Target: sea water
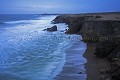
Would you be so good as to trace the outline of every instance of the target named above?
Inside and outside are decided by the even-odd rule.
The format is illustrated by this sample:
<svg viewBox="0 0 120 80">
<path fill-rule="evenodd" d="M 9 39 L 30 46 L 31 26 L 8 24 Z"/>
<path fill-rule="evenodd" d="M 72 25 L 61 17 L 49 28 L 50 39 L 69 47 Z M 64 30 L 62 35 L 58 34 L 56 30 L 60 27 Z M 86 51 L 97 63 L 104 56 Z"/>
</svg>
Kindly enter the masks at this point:
<svg viewBox="0 0 120 80">
<path fill-rule="evenodd" d="M 67 30 L 67 25 L 63 24 L 64 23 L 58 24 L 55 25 L 57 25 L 58 29 L 59 30 L 55 32 L 51 32 L 43 31 L 44 29 L 52 27 L 54 24 L 51 23 L 51 21 L 57 16 L 55 15 L 40 15 L 38 16 L 30 14 L 32 15 L 10 15 L 6 14 L 8 15 L 0 15 L 0 80 L 53 80 L 53 76 L 54 77 L 60 73 L 65 62 L 65 53 L 64 49 L 74 42 L 75 41 L 69 38 L 73 37 L 72 35 L 68 35 L 64 34 L 65 30 L 66 28 Z"/>
</svg>

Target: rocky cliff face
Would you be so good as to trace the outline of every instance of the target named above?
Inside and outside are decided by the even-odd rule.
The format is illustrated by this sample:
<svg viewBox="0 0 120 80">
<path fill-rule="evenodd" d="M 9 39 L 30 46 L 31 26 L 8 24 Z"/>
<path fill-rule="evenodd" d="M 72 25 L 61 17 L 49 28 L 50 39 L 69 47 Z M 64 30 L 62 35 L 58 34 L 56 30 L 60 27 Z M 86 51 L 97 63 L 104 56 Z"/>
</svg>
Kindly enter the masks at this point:
<svg viewBox="0 0 120 80">
<path fill-rule="evenodd" d="M 54 23 L 64 23 L 68 24 L 69 29 L 65 32 L 68 34 L 78 34 L 82 35 L 84 41 L 89 42 L 96 42 L 97 44 L 96 49 L 94 54 L 98 57 L 107 58 L 112 61 L 112 64 L 110 68 L 108 69 L 112 71 L 108 71 L 110 73 L 107 73 L 107 71 L 105 71 L 106 74 L 109 74 L 110 77 L 108 77 L 112 79 L 110 80 L 120 80 L 119 73 L 120 75 L 120 14 L 114 14 L 114 17 L 113 14 L 101 15 L 103 14 L 97 15 L 93 14 L 95 15 L 63 15 L 56 17 L 56 20 L 55 18 Z M 103 80 L 107 80 L 105 79 L 100 79 Z M 117 60 L 117 61 L 115 60 L 116 58 Z M 116 65 L 113 65 L 114 64 Z"/>
<path fill-rule="evenodd" d="M 68 15 L 64 16 L 66 15 L 60 15 L 62 16 L 57 16 L 54 21 L 54 23 L 64 23 L 69 24 L 68 28 L 69 26 L 69 30 L 66 31 L 67 34 L 75 34 L 79 32 L 82 27 L 82 24 L 84 20 L 84 17 L 79 17 L 67 16 Z"/>
<path fill-rule="evenodd" d="M 117 38 L 120 34 L 120 20 L 102 20 L 102 16 L 94 15 L 95 16 L 85 15 L 87 16 L 79 15 L 81 16 L 75 15 L 77 16 L 73 15 L 63 15 L 56 17 L 54 21 L 54 23 L 64 23 L 68 24 L 69 29 L 65 32 L 68 34 L 81 34 L 83 36 L 83 40 L 86 41 L 90 41 L 95 42 L 99 40 L 104 40 L 105 38 L 110 36 L 111 37 L 116 37 L 117 35 Z"/>
<path fill-rule="evenodd" d="M 85 21 L 83 24 L 82 28 L 81 28 L 80 32 L 83 37 L 84 40 L 86 41 L 87 38 L 87 41 L 94 41 L 92 42 L 97 41 L 101 41 L 106 40 L 111 37 L 114 37 L 112 38 L 117 37 L 120 35 L 120 21 Z"/>
</svg>

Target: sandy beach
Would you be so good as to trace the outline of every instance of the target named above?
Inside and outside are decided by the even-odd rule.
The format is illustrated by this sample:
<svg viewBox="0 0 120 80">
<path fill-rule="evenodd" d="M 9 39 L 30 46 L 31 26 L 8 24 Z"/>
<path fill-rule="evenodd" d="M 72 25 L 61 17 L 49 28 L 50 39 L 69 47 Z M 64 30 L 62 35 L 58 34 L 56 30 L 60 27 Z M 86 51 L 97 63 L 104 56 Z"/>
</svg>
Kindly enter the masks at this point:
<svg viewBox="0 0 120 80">
<path fill-rule="evenodd" d="M 73 44 L 70 48 L 66 49 L 65 53 L 66 51 L 66 61 L 64 65 L 63 69 L 61 73 L 55 77 L 55 80 L 86 80 L 86 72 L 84 64 L 85 63 L 87 62 L 85 58 L 82 56 L 84 53 L 86 49 L 86 44 L 83 42 L 77 42 L 73 43 Z"/>
<path fill-rule="evenodd" d="M 55 80 L 97 80 L 100 74 L 100 71 L 103 70 L 107 69 L 110 65 L 110 62 L 106 59 L 97 58 L 93 53 L 94 53 L 96 44 L 94 43 L 87 43 L 86 46 L 87 46 L 87 50 L 86 48 L 84 53 L 83 51 L 82 53 L 80 47 L 80 43 L 75 43 L 68 49 L 66 49 L 66 62 L 61 73 L 55 77 Z M 82 54 L 83 53 L 83 57 L 87 58 L 85 59 L 83 59 L 85 64 L 81 63 L 80 64 L 81 59 L 80 55 Z M 86 68 L 81 71 L 80 65 L 82 65 L 84 69 L 84 67 Z M 85 78 L 85 75 L 87 79 L 83 78 L 83 75 Z M 81 44 L 81 45 L 85 45 L 86 44 Z M 86 66 L 83 66 L 84 65 Z"/>
<path fill-rule="evenodd" d="M 106 59 L 99 58 L 94 55 L 93 53 L 95 52 L 96 44 L 97 43 L 87 43 L 81 42 L 77 42 L 73 44 L 70 48 L 66 49 L 66 60 L 65 64 L 61 73 L 55 77 L 55 80 L 97 80 L 100 75 L 100 71 L 107 70 L 105 69 L 109 68 L 110 64 L 110 62 Z M 86 48 L 88 49 L 82 48 L 86 51 L 84 52 L 79 52 L 82 50 L 80 46 L 81 45 L 86 45 Z M 82 63 L 81 62 L 82 58 L 81 60 L 82 56 L 84 58 L 83 60 L 84 64 Z M 81 72 L 81 64 L 83 69 L 84 68 Z"/>
<path fill-rule="evenodd" d="M 66 49 L 66 60 L 65 64 L 61 73 L 55 77 L 55 80 L 97 80 L 100 74 L 100 71 L 105 70 L 110 66 L 110 62 L 106 59 L 102 59 L 97 57 L 93 54 L 95 50 L 96 46 L 96 43 L 88 43 L 86 44 L 87 50 L 86 48 L 84 54 L 83 52 L 83 57 L 87 58 L 85 59 L 83 59 L 85 64 L 81 63 L 81 56 L 82 52 L 81 54 L 80 50 L 81 52 L 80 45 L 86 45 L 82 43 L 82 44 L 79 42 L 77 42 L 75 43 L 68 49 Z M 82 67 L 83 69 L 81 72 L 81 65 L 86 65 Z M 83 77 L 85 77 L 86 75 L 86 79 L 83 79 Z M 85 70 L 84 68 L 85 66 Z"/>
</svg>

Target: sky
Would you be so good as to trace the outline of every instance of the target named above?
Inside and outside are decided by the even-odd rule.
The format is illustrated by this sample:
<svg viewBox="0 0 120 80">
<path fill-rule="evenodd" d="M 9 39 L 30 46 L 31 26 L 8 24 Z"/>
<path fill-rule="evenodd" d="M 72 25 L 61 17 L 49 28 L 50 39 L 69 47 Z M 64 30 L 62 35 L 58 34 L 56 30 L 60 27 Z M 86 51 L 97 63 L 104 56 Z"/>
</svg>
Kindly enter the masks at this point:
<svg viewBox="0 0 120 80">
<path fill-rule="evenodd" d="M 0 14 L 33 14 L 50 13 L 74 13 L 72 14 L 77 13 L 83 13 L 100 12 L 116 12 L 120 11 L 120 0 L 0 0 Z"/>
</svg>

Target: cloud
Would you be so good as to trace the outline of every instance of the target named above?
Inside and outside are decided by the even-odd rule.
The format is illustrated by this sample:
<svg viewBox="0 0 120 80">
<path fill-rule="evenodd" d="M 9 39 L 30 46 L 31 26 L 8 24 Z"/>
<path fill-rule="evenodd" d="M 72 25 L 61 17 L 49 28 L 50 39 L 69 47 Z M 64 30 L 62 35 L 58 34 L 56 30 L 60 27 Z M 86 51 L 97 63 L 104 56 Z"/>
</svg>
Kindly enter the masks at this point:
<svg viewBox="0 0 120 80">
<path fill-rule="evenodd" d="M 120 4 L 119 6 L 120 0 L 103 0 L 105 1 L 97 0 L 89 0 L 91 1 L 85 0 L 68 0 L 70 1 L 66 0 L 0 0 L 0 13 L 7 13 L 5 12 L 12 13 L 16 13 L 14 12 L 23 13 L 36 13 L 34 12 L 38 13 L 42 13 L 46 12 L 51 13 L 76 13 L 87 12 L 91 12 L 95 11 L 93 12 L 106 11 L 113 11 L 120 10 Z"/>
</svg>

